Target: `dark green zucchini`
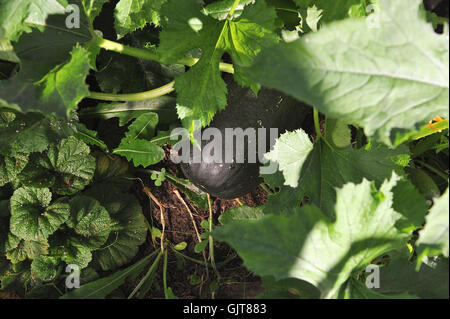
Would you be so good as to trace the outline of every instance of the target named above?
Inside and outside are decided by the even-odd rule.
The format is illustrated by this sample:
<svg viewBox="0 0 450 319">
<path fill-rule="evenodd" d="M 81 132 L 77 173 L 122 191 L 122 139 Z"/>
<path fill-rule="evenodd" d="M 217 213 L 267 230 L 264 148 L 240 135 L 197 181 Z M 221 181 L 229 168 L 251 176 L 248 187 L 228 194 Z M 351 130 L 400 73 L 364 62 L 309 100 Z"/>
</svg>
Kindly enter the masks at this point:
<svg viewBox="0 0 450 319">
<path fill-rule="evenodd" d="M 248 147 L 248 140 L 245 140 L 244 149 L 244 163 L 225 163 L 225 128 L 234 128 L 267 128 L 266 137 L 266 151 L 270 150 L 269 128 L 278 128 L 278 133 L 281 134 L 288 130 L 299 128 L 310 108 L 294 99 L 275 90 L 263 88 L 259 91 L 257 98 L 250 89 L 240 87 L 233 79 L 232 75 L 224 75 L 224 79 L 227 85 L 228 92 L 227 99 L 228 104 L 225 110 L 218 112 L 209 126 L 219 129 L 222 134 L 222 163 L 210 162 L 193 163 L 192 156 L 192 143 L 189 163 L 181 163 L 181 168 L 186 177 L 202 190 L 214 196 L 226 199 L 237 198 L 251 191 L 262 182 L 259 173 L 260 162 L 249 163 L 247 155 Z M 202 148 L 213 140 L 201 141 Z M 236 141 L 233 142 L 233 149 L 236 150 Z M 207 159 L 210 154 L 206 154 L 202 159 Z M 234 158 L 238 155 L 234 153 Z"/>
</svg>

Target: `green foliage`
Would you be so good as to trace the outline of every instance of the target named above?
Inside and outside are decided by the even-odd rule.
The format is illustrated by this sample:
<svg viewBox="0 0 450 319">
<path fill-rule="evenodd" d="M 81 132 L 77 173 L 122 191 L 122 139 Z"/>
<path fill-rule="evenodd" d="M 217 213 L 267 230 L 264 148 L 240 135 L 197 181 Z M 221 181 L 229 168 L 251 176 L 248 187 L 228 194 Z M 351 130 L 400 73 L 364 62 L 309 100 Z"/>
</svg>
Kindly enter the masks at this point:
<svg viewBox="0 0 450 319">
<path fill-rule="evenodd" d="M 234 73 L 234 81 L 257 92 L 261 86 L 275 88 L 315 107 L 314 120 L 295 131 L 283 132 L 265 158 L 278 165 L 277 173 L 263 176 L 269 195 L 266 204 L 255 207 L 241 206 L 226 211 L 219 217 L 220 227 L 214 226 L 212 236 L 234 248 L 249 270 L 262 277 L 264 292 L 261 298 L 331 298 L 374 299 L 397 298 L 448 298 L 448 155 L 449 44 L 447 19 L 425 10 L 421 0 L 292 0 L 225 0 L 207 1 L 185 0 L 97 0 L 40 0 L 28 1 L 0 0 L 0 291 L 12 291 L 24 297 L 107 298 L 129 279 L 134 279 L 150 264 L 150 268 L 129 297 L 143 297 L 152 287 L 163 259 L 162 292 L 166 298 L 176 298 L 167 281 L 168 252 L 188 248 L 214 256 L 209 220 L 202 221 L 201 241 L 193 247 L 184 241 L 165 249 L 150 263 L 157 250 L 129 267 L 147 237 L 148 224 L 138 200 L 129 192 L 131 183 L 147 172 L 157 187 L 166 180 L 186 195 L 189 202 L 205 212 L 209 209 L 207 194 L 163 165 L 148 167 L 162 161 L 171 141 L 171 130 L 181 124 L 192 133 L 196 119 L 203 127 L 208 125 L 217 112 L 227 107 L 227 89 L 220 72 Z M 80 266 L 82 288 L 65 291 L 66 263 Z M 367 266 L 380 267 L 380 287 L 370 288 L 365 283 Z M 70 28 L 70 4 L 80 8 L 80 27 Z M 210 291 L 220 291 L 222 282 L 211 277 Z M 167 245 L 163 230 L 151 232 Z M 444 23 L 442 35 L 434 31 Z"/>
<path fill-rule="evenodd" d="M 419 264 L 422 260 L 422 257 L 427 256 L 437 256 L 441 254 L 448 258 L 449 256 L 449 191 L 448 188 L 440 198 L 436 199 L 432 208 L 426 218 L 427 224 L 419 233 L 419 238 L 417 242 L 417 250 L 419 255 L 418 260 Z"/>
<path fill-rule="evenodd" d="M 219 65 L 220 59 L 225 52 L 230 54 L 234 63 L 236 81 L 241 85 L 250 86 L 255 92 L 260 88 L 256 81 L 250 81 L 241 67 L 250 64 L 261 48 L 274 44 L 279 40 L 274 32 L 276 15 L 274 10 L 266 5 L 263 0 L 258 1 L 252 6 L 247 6 L 239 17 L 235 19 L 226 19 L 219 22 L 213 18 L 202 13 L 201 8 L 194 0 L 180 2 L 176 1 L 170 1 L 161 9 L 164 17 L 162 24 L 161 43 L 158 50 L 163 62 L 174 63 L 191 50 L 198 48 L 202 50 L 202 54 L 198 62 L 188 72 L 176 78 L 175 87 L 177 94 L 178 114 L 184 126 L 192 133 L 194 129 L 194 120 L 199 120 L 202 126 L 208 125 L 216 112 L 226 107 L 226 87 L 224 81 L 220 78 Z"/>
<path fill-rule="evenodd" d="M 119 38 L 139 28 L 143 28 L 148 22 L 158 26 L 160 23 L 161 18 L 159 12 L 161 7 L 167 0 L 120 0 L 116 7 L 115 19 L 116 19 L 115 27 Z"/>
<path fill-rule="evenodd" d="M 403 245 L 405 237 L 395 227 L 395 222 L 401 216 L 392 209 L 392 188 L 396 183 L 398 178 L 394 176 L 378 189 L 373 184 L 365 180 L 359 185 L 349 183 L 337 190 L 336 206 L 334 212 L 336 221 L 333 222 L 314 206 L 305 206 L 301 208 L 293 208 L 289 216 L 268 215 L 258 220 L 249 220 L 233 221 L 214 231 L 216 239 L 225 240 L 233 247 L 238 250 L 248 268 L 263 276 L 271 275 L 277 279 L 296 278 L 307 281 L 320 288 L 322 297 L 332 297 L 342 284 L 351 276 L 352 272 L 362 269 L 377 256 Z"/>
<path fill-rule="evenodd" d="M 343 119 L 350 123 L 363 127 L 367 135 L 387 144 L 393 144 L 397 136 L 409 131 L 416 130 L 437 115 L 448 119 L 449 80 L 448 71 L 448 35 L 437 35 L 431 26 L 420 17 L 418 1 L 413 4 L 406 0 L 393 2 L 379 0 L 378 9 L 370 19 L 346 19 L 329 27 L 323 27 L 320 32 L 311 33 L 291 43 L 284 43 L 263 50 L 246 73 L 254 80 L 258 80 L 264 85 L 278 89 L 312 105 L 325 114 L 333 118 Z M 413 61 L 417 67 L 412 68 L 409 61 Z"/>
<path fill-rule="evenodd" d="M 55 193 L 65 195 L 71 195 L 83 189 L 90 181 L 94 175 L 95 165 L 95 159 L 89 155 L 90 149 L 85 143 L 72 136 L 64 140 L 59 143 L 50 145 L 47 151 L 42 153 L 34 153 L 30 156 L 31 160 L 21 173 L 19 179 L 24 185 L 36 187 L 50 187 Z"/>
</svg>

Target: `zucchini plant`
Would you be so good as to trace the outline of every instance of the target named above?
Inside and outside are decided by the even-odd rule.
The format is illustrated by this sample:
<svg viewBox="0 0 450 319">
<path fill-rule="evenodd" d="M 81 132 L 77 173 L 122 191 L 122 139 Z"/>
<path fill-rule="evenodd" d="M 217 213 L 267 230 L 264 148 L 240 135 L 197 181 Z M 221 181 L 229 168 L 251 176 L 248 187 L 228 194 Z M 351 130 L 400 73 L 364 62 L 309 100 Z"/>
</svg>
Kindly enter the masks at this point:
<svg viewBox="0 0 450 319">
<path fill-rule="evenodd" d="M 448 2 L 423 0 L 203 0 L 50 0 L 25 1 L 1 0 L 0 13 L 0 289 L 25 297 L 104 298 L 149 267 L 145 276 L 127 296 L 150 294 L 162 259 L 164 297 L 176 297 L 168 279 L 168 259 L 186 249 L 185 258 L 205 267 L 212 288 L 211 297 L 225 284 L 216 262 L 214 248 L 221 244 L 234 249 L 248 271 L 261 278 L 265 298 L 448 298 L 449 218 L 448 193 L 449 41 Z M 158 189 L 159 197 L 177 199 L 190 215 L 196 234 L 192 249 L 169 243 L 163 207 L 151 191 Z M 228 154 L 226 132 L 233 129 L 258 131 L 258 142 L 248 136 L 231 144 L 234 152 Z M 65 285 L 67 265 L 80 268 L 81 289 L 72 291 Z M 160 207 L 159 225 L 144 214 L 148 199 Z M 176 165 L 169 161 L 182 157 L 186 140 L 189 150 L 202 149 L 199 162 L 189 156 Z M 252 192 L 265 195 L 254 205 L 245 205 L 244 195 Z M 201 235 L 198 230 L 198 211 L 209 216 Z M 213 134 L 196 139 L 196 134 L 209 129 Z M 202 252 L 203 262 L 188 255 Z M 137 183 L 145 177 L 153 188 Z M 225 207 L 218 220 L 213 212 Z M 90 295 L 92 287 L 102 289 L 98 294 Z"/>
</svg>

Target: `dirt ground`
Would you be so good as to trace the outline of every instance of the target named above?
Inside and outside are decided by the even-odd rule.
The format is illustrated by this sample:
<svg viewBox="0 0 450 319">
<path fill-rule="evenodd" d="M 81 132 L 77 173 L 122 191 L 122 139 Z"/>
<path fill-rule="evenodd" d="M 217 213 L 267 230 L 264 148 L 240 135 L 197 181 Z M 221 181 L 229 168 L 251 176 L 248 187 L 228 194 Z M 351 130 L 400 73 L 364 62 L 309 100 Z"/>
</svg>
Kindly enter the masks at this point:
<svg viewBox="0 0 450 319">
<path fill-rule="evenodd" d="M 218 267 L 220 278 L 218 285 L 215 284 L 217 279 L 212 269 L 207 269 L 202 265 L 181 258 L 184 262 L 180 266 L 180 258 L 170 251 L 168 259 L 167 282 L 177 297 L 185 299 L 198 298 L 212 298 L 211 284 L 216 285 L 214 298 L 253 298 L 263 292 L 260 278 L 246 270 L 237 254 L 228 246 L 215 241 L 214 255 L 217 266 L 226 261 L 225 265 Z M 173 245 L 185 241 L 188 246 L 181 252 L 192 258 L 203 261 L 203 253 L 195 253 L 194 248 L 198 241 L 193 223 L 189 213 L 183 203 L 174 192 L 177 188 L 168 180 L 164 181 L 161 186 L 156 186 L 149 176 L 141 176 L 142 180 L 163 207 L 163 212 L 165 224 L 165 236 Z M 136 184 L 133 191 L 140 200 L 145 214 L 149 223 L 162 230 L 161 216 L 159 207 L 154 201 L 150 201 L 140 185 Z M 227 210 L 241 205 L 237 200 L 226 200 L 211 197 L 214 224 L 218 225 L 218 217 Z M 267 199 L 267 193 L 260 186 L 238 200 L 244 205 L 251 206 L 263 205 Z M 181 195 L 193 214 L 197 229 L 202 233 L 201 222 L 209 217 L 209 211 L 201 209 L 193 204 L 181 191 Z M 165 148 L 166 158 L 161 162 L 149 168 L 159 170 L 164 167 L 168 173 L 183 178 L 181 171 L 169 159 L 169 149 Z M 162 278 L 162 262 L 157 277 L 157 283 L 144 298 L 164 298 L 164 294 Z M 142 246 L 136 260 L 141 258 L 155 250 L 154 245 L 149 237 L 147 242 Z M 129 294 L 134 288 L 142 277 L 126 284 L 122 289 L 125 295 Z M 192 283 L 191 276 L 197 279 Z M 205 249 L 206 256 L 208 256 L 208 248 Z"/>
</svg>

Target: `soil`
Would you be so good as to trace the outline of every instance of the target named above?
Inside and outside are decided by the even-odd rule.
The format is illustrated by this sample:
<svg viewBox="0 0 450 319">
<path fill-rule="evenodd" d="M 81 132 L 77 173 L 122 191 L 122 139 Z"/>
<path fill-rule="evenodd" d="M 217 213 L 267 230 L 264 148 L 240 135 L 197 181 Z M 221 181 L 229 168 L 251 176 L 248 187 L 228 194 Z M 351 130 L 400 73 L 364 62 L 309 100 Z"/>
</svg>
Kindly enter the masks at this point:
<svg viewBox="0 0 450 319">
<path fill-rule="evenodd" d="M 177 256 L 173 252 L 169 252 L 168 259 L 167 282 L 176 296 L 183 299 L 212 298 L 237 298 L 241 299 L 254 298 L 263 292 L 260 278 L 254 275 L 243 266 L 242 261 L 230 247 L 219 242 L 214 242 L 214 258 L 217 265 L 226 262 L 222 267 L 218 266 L 220 277 L 218 282 L 213 270 L 204 266 Z M 168 180 L 164 181 L 161 186 L 156 186 L 148 175 L 142 175 L 141 178 L 150 191 L 162 206 L 165 224 L 165 238 L 171 243 L 175 244 L 186 241 L 187 246 L 181 253 L 199 261 L 203 261 L 203 254 L 194 252 L 194 248 L 198 241 L 192 220 L 184 204 L 174 192 L 177 188 Z M 224 212 L 240 205 L 239 200 L 243 205 L 254 206 L 263 205 L 267 199 L 267 194 L 260 186 L 239 199 L 229 200 L 211 197 L 214 225 L 219 224 L 218 217 Z M 155 201 L 150 201 L 148 197 L 144 192 L 141 184 L 135 184 L 133 192 L 140 199 L 144 212 L 150 224 L 162 230 L 160 207 Z M 180 194 L 192 212 L 198 231 L 202 233 L 201 222 L 209 217 L 209 211 L 201 209 L 193 204 L 181 191 Z M 178 177 L 184 177 L 176 165 L 169 160 L 170 147 L 165 147 L 166 156 L 163 161 L 149 168 L 159 170 L 164 167 L 167 172 Z M 160 262 L 156 283 L 144 298 L 164 298 L 162 275 L 163 269 Z M 149 235 L 146 243 L 142 245 L 136 261 L 155 250 L 155 247 Z M 145 272 L 135 280 L 127 283 L 122 288 L 125 295 L 129 295 L 145 274 Z M 194 284 L 190 283 L 191 276 L 198 280 Z M 206 257 L 209 257 L 208 246 L 205 250 Z"/>
</svg>

